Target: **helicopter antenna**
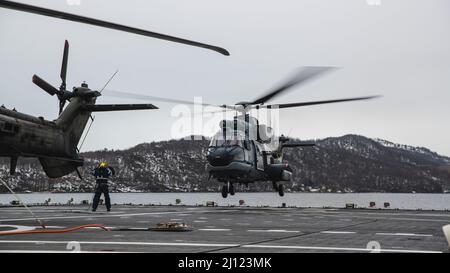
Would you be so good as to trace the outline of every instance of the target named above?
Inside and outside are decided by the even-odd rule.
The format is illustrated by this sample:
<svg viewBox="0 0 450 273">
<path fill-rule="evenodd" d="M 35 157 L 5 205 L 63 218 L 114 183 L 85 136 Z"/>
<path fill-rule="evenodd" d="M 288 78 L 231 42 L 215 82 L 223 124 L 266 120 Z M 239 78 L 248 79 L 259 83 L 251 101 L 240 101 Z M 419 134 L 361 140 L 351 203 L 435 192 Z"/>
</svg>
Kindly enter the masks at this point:
<svg viewBox="0 0 450 273">
<path fill-rule="evenodd" d="M 107 86 L 110 82 L 115 76 L 119 71 L 120 70 L 116 70 L 113 74 L 105 84 L 101 90 L 98 92 L 102 93 L 102 92 Z"/>
<path fill-rule="evenodd" d="M 83 145 L 86 139 L 88 134 L 89 134 L 91 127 L 95 119 L 95 117 L 94 116 L 90 115 L 91 121 L 85 135 L 84 136 L 82 141 L 78 149 L 78 152 L 80 152 Z"/>
<path fill-rule="evenodd" d="M 90 116 L 91 121 L 85 135 L 84 136 L 82 141 L 78 149 L 78 152 L 80 152 L 86 139 L 88 134 L 89 134 L 90 130 L 95 119 L 95 116 L 91 116 L 93 115 L 91 113 Z M 102 93 L 102 92 L 112 80 L 119 71 L 120 70 L 116 70 L 108 80 L 103 87 L 99 92 Z"/>
</svg>

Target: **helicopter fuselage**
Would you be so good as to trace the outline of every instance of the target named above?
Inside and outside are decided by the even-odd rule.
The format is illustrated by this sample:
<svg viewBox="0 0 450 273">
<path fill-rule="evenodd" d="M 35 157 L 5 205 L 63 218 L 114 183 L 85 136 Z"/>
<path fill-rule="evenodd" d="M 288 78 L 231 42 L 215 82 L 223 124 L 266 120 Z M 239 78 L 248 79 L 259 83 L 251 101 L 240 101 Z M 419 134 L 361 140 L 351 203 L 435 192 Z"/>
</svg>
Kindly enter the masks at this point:
<svg viewBox="0 0 450 273">
<path fill-rule="evenodd" d="M 211 146 L 208 148 L 207 163 L 207 170 L 211 176 L 221 182 L 225 182 L 245 184 L 261 181 L 290 181 L 290 176 L 289 165 L 281 163 L 281 158 L 276 151 L 270 151 L 264 150 L 264 145 L 255 140 L 248 140 L 244 141 L 238 141 L 234 144 L 225 143 L 221 146 Z M 274 168 L 279 168 L 278 173 Z M 242 145 L 237 144 L 242 142 Z"/>
<path fill-rule="evenodd" d="M 75 88 L 71 95 L 70 102 L 64 109 L 55 121 L 50 121 L 46 120 L 41 117 L 34 117 L 26 114 L 0 107 L 0 157 L 9 157 L 11 161 L 10 175 L 14 174 L 18 157 L 34 157 L 38 158 L 47 176 L 51 178 L 58 178 L 78 170 L 77 167 L 83 166 L 84 160 L 79 157 L 78 145 L 92 112 L 158 109 L 153 104 L 96 104 L 96 100 L 100 93 L 89 89 L 86 84 L 84 86 Z"/>
<path fill-rule="evenodd" d="M 48 121 L 41 117 L 34 117 L 26 114 L 0 107 L 0 157 L 9 157 L 11 160 L 10 175 L 14 174 L 18 157 L 33 157 L 38 158 L 47 176 L 51 178 L 55 178 L 63 176 L 76 170 L 76 168 L 83 165 L 83 159 L 78 156 L 78 151 L 77 146 L 89 118 L 91 112 L 84 108 L 95 105 L 96 96 L 86 96 L 84 97 L 73 97 L 70 102 L 58 118 L 54 121 Z M 91 90 L 79 88 L 80 95 L 90 94 Z"/>
<path fill-rule="evenodd" d="M 33 156 L 37 155 L 59 157 L 72 157 L 71 153 L 66 144 L 63 130 L 56 125 L 55 122 L 46 120 L 40 117 L 39 118 L 15 111 L 0 107 L 0 156 L 5 157 Z"/>
<path fill-rule="evenodd" d="M 282 141 L 275 141 L 271 138 L 261 139 L 262 134 L 260 130 L 262 128 L 271 130 L 271 128 L 259 124 L 255 118 L 251 123 L 251 119 L 247 117 L 242 130 L 228 127 L 231 123 L 224 120 L 221 125 L 223 131 L 218 133 L 212 138 L 207 154 L 207 160 L 206 169 L 210 176 L 220 182 L 226 183 L 222 189 L 222 196 L 225 198 L 229 194 L 234 195 L 234 183 L 249 185 L 249 183 L 271 181 L 273 185 L 274 190 L 278 191 L 280 196 L 284 196 L 284 186 L 277 183 L 291 180 L 292 170 L 288 164 L 282 162 L 282 154 L 283 144 L 286 140 L 283 138 L 275 138 Z M 234 127 L 239 125 L 238 118 L 235 118 Z M 254 128 L 258 129 L 257 133 L 251 133 Z M 249 135 L 257 136 L 257 139 L 250 138 Z"/>
</svg>

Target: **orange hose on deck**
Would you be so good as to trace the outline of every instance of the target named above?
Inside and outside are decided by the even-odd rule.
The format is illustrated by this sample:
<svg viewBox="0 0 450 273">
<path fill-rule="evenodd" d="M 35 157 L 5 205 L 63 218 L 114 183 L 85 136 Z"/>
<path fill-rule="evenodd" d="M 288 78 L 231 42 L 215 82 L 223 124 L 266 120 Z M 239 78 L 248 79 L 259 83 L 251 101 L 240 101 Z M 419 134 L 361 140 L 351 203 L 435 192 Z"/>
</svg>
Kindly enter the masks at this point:
<svg viewBox="0 0 450 273">
<path fill-rule="evenodd" d="M 111 231 L 103 225 L 99 224 L 87 224 L 89 225 L 84 225 L 73 227 L 74 228 L 62 229 L 51 230 L 45 229 L 40 230 L 12 231 L 0 232 L 0 235 L 10 235 L 27 234 L 31 234 L 50 233 L 64 233 L 73 231 L 85 228 L 96 227 L 100 228 L 106 231 Z"/>
</svg>

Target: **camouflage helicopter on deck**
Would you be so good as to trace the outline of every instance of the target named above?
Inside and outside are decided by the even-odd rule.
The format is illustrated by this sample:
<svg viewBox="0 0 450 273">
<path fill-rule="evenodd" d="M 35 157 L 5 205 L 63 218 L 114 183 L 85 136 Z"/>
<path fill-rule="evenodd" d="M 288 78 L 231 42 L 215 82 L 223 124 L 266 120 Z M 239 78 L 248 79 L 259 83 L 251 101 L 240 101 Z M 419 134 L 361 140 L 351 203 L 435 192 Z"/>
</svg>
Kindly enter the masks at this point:
<svg viewBox="0 0 450 273">
<path fill-rule="evenodd" d="M 33 75 L 33 82 L 52 96 L 56 95 L 59 101 L 59 117 L 53 121 L 48 121 L 41 117 L 36 117 L 5 108 L 4 106 L 0 107 L 0 157 L 11 157 L 10 171 L 11 175 L 15 173 L 18 157 L 34 157 L 38 158 L 46 174 L 51 178 L 57 178 L 76 171 L 81 178 L 77 168 L 83 165 L 83 159 L 79 157 L 78 145 L 89 119 L 93 120 L 91 113 L 95 112 L 133 110 L 159 109 L 151 104 L 119 104 L 97 105 L 96 101 L 103 89 L 99 91 L 91 90 L 85 82 L 79 87 L 74 87 L 72 91 L 66 90 L 66 80 L 69 46 L 67 40 L 64 47 L 63 61 L 60 74 L 62 82 L 58 89 L 37 76 Z M 222 48 L 206 44 L 153 32 L 77 15 L 49 9 L 10 1 L 0 0 L 0 8 L 4 8 L 47 16 L 122 31 L 197 47 L 204 48 L 218 52 L 224 55 L 229 55 L 228 51 Z M 70 103 L 64 108 L 67 101 Z"/>
<path fill-rule="evenodd" d="M 83 159 L 79 157 L 77 147 L 87 123 L 91 117 L 91 113 L 96 112 L 130 110 L 159 109 L 151 104 L 96 104 L 96 100 L 101 95 L 101 91 L 96 91 L 89 89 L 87 84 L 83 83 L 80 87 L 74 87 L 72 91 L 66 91 L 66 76 L 69 45 L 67 41 L 65 43 L 61 74 L 62 83 L 59 89 L 54 87 L 36 75 L 33 76 L 33 82 L 52 96 L 56 95 L 59 101 L 59 117 L 53 121 L 48 121 L 41 117 L 34 117 L 26 114 L 0 107 L 0 157 L 11 157 L 10 175 L 14 174 L 18 157 L 38 157 L 45 172 L 51 179 L 63 176 L 77 170 L 78 167 L 83 165 Z M 70 102 L 64 109 L 66 101 Z"/>
</svg>

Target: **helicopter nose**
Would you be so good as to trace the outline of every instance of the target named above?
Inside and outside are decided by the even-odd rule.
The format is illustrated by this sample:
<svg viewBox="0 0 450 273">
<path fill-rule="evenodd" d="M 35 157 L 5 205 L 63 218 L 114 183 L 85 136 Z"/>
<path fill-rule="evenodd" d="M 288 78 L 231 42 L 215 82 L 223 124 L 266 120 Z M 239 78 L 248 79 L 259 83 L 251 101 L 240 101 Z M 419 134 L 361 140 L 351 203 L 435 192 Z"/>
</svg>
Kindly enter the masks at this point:
<svg viewBox="0 0 450 273">
<path fill-rule="evenodd" d="M 224 166 L 229 165 L 232 160 L 232 157 L 229 152 L 224 149 L 217 149 L 213 151 L 212 151 L 207 155 L 207 159 L 209 163 L 213 166 Z"/>
</svg>

